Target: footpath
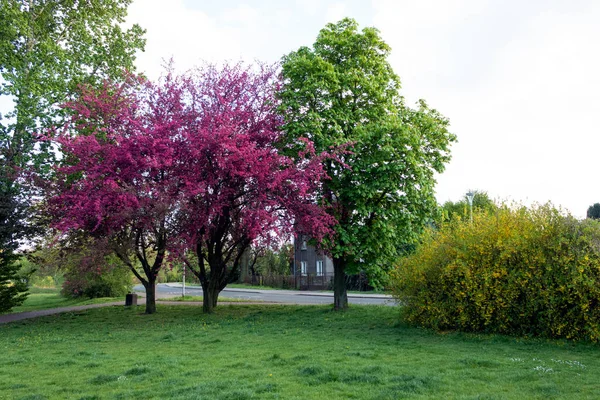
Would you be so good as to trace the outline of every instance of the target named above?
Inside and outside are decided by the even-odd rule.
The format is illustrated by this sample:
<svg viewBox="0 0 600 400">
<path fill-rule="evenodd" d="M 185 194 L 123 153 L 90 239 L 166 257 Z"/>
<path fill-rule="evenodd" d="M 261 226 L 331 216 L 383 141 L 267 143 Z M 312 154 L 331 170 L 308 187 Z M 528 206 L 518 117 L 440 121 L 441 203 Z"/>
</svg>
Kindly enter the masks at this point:
<svg viewBox="0 0 600 400">
<path fill-rule="evenodd" d="M 72 306 L 41 310 L 17 313 L 8 314 L 4 314 L 0 315 L 0 324 L 2 324 L 21 320 L 56 314 L 68 312 L 73 312 L 102 307 L 111 306 L 124 305 L 124 301 L 122 302 L 115 302 L 94 304 L 77 306 Z"/>
<path fill-rule="evenodd" d="M 0 315 L 0 325 L 7 323 L 28 319 L 51 315 L 69 312 L 75 312 L 90 309 L 111 306 L 125 306 L 125 300 L 122 301 L 76 306 L 63 307 L 50 309 L 33 311 Z M 172 305 L 202 306 L 202 302 L 180 301 L 168 301 L 157 299 L 157 304 Z M 285 303 L 261 302 L 249 302 L 219 302 L 219 305 L 281 305 Z M 143 301 L 138 301 L 138 307 L 144 307 L 144 297 L 137 297 Z"/>
<path fill-rule="evenodd" d="M 0 325 L 3 324 L 21 320 L 69 312 L 74 312 L 101 307 L 116 306 L 124 306 L 126 301 L 122 301 L 76 306 L 72 306 L 41 310 L 0 315 Z M 286 290 L 244 289 L 232 288 L 226 288 L 226 291 L 233 292 L 242 292 L 258 294 L 273 294 L 273 292 L 299 296 L 310 296 L 333 297 L 333 293 L 325 292 L 308 291 Z M 169 305 L 186 305 L 201 306 L 203 302 L 166 301 L 160 299 L 165 297 L 172 298 L 173 294 L 165 294 L 157 292 L 157 303 Z M 275 301 L 250 301 L 230 302 L 219 302 L 220 305 L 270 305 L 293 304 Z M 366 294 L 348 293 L 348 298 L 368 298 L 391 299 L 391 295 L 379 294 Z M 143 292 L 136 291 L 138 295 L 138 306 L 143 306 L 145 297 Z M 177 283 L 169 283 L 164 285 L 173 288 L 181 288 L 182 285 Z M 189 289 L 198 289 L 198 287 L 186 285 Z"/>
</svg>

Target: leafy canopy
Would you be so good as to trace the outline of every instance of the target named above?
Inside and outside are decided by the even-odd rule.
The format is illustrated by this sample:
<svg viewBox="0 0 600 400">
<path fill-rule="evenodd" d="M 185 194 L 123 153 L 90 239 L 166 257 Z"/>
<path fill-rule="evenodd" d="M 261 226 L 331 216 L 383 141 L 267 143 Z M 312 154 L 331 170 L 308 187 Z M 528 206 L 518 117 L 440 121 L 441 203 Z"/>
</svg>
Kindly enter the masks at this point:
<svg viewBox="0 0 600 400">
<path fill-rule="evenodd" d="M 78 85 L 83 83 L 95 85 L 108 78 L 115 79 L 122 74 L 123 69 L 134 70 L 135 51 L 142 50 L 146 41 L 142 38 L 144 32 L 137 24 L 124 31 L 119 24 L 123 23 L 130 0 L 83 1 L 77 0 L 35 0 L 26 2 L 21 0 L 4 0 L 0 5 L 0 21 L 11 21 L 0 26 L 0 95 L 12 98 L 14 107 L 1 119 L 0 144 L 3 156 L 21 166 L 34 154 L 35 140 L 33 136 L 35 131 L 61 121 L 66 111 L 58 106 L 76 93 Z M 46 143 L 42 143 L 42 152 L 37 156 L 48 156 Z"/>
<path fill-rule="evenodd" d="M 447 222 L 457 218 L 464 220 L 469 220 L 470 214 L 470 207 L 466 194 L 462 199 L 456 202 L 448 201 L 443 204 L 440 209 L 442 222 Z M 487 213 L 495 211 L 498 207 L 485 191 L 473 191 L 473 201 L 472 205 L 473 213 L 482 212 L 487 212 Z"/>
<path fill-rule="evenodd" d="M 295 225 L 300 225 L 319 238 L 327 234 L 332 221 L 315 202 L 315 191 L 323 176 L 321 157 L 315 156 L 310 141 L 305 141 L 303 153 L 297 160 L 280 154 L 275 145 L 281 136 L 279 116 L 275 112 L 274 90 L 277 86 L 274 69 L 265 67 L 257 71 L 241 65 L 226 66 L 221 69 L 209 65 L 185 76 L 166 75 L 158 84 L 134 79 L 119 85 L 107 83 L 101 90 L 86 89 L 80 99 L 69 104 L 74 113 L 73 122 L 59 133 L 55 140 L 65 155 L 66 162 L 55 168 L 58 179 L 49 188 L 48 212 L 55 218 L 55 227 L 65 232 L 85 231 L 98 238 L 106 238 L 108 246 L 128 265 L 149 290 L 153 290 L 156 275 L 162 266 L 167 253 L 187 261 L 204 285 L 220 292 L 235 271 L 241 254 L 256 239 L 277 233 L 290 234 Z M 194 253 L 197 264 L 191 265 L 189 253 Z M 133 259 L 140 263 L 142 270 L 138 272 Z"/>
<path fill-rule="evenodd" d="M 0 112 L 0 199 L 2 231 L 11 231 L 10 236 L 3 236 L 0 240 L 0 249 L 2 260 L 0 267 L 0 290 L 5 291 L 8 280 L 15 281 L 14 268 L 10 254 L 18 247 L 18 240 L 32 234 L 32 211 L 27 208 L 36 190 L 28 184 L 22 173 L 24 167 L 33 167 L 41 172 L 47 172 L 55 153 L 50 150 L 50 142 L 39 141 L 35 134 L 53 125 L 62 123 L 68 111 L 59 107 L 66 99 L 71 99 L 80 83 L 96 84 L 107 78 L 117 79 L 124 69 L 133 70 L 135 52 L 144 48 L 143 31 L 137 24 L 128 30 L 123 30 L 119 24 L 123 22 L 130 0 L 104 0 L 100 1 L 80 0 L 1 0 L 0 5 L 0 96 L 5 102 Z M 9 291 L 14 294 L 16 286 L 10 286 Z M 2 304 L 10 304 L 3 297 Z"/>
<path fill-rule="evenodd" d="M 305 136 L 315 142 L 316 151 L 327 151 L 333 146 L 347 146 L 347 152 L 337 160 L 327 160 L 324 165 L 330 179 L 324 183 L 321 197 L 326 202 L 329 212 L 338 222 L 335 241 L 324 244 L 336 259 L 341 260 L 351 271 L 367 270 L 376 286 L 385 280 L 384 271 L 397 256 L 403 244 L 414 241 L 421 226 L 429 217 L 435 206 L 433 187 L 435 183 L 434 174 L 442 171 L 449 158 L 449 146 L 456 138 L 447 131 L 448 120 L 421 100 L 415 109 L 406 106 L 403 98 L 399 95 L 400 81 L 387 61 L 390 50 L 375 28 L 358 29 L 358 24 L 353 19 L 344 19 L 336 24 L 329 24 L 320 32 L 313 48 L 303 47 L 283 58 L 282 69 L 284 80 L 280 95 L 282 113 L 285 119 L 284 129 L 289 143 Z"/>
<path fill-rule="evenodd" d="M 595 203 L 588 208 L 587 213 L 587 218 L 596 219 L 600 219 L 600 203 Z"/>
</svg>

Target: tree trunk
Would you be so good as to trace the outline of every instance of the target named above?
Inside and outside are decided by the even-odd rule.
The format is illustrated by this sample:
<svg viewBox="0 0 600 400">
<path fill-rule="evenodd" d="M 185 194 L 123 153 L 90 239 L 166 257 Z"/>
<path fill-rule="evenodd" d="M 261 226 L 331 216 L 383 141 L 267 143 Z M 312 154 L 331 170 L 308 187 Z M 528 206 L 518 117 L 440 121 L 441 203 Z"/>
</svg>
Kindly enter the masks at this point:
<svg viewBox="0 0 600 400">
<path fill-rule="evenodd" d="M 346 310 L 348 307 L 348 302 L 346 286 L 345 261 L 343 258 L 333 258 L 334 272 L 334 310 L 338 311 L 341 310 Z"/>
<path fill-rule="evenodd" d="M 145 313 L 148 314 L 152 314 L 156 312 L 156 282 L 154 281 L 150 281 L 145 285 L 146 293 L 146 306 Z"/>
<path fill-rule="evenodd" d="M 220 292 L 217 285 L 210 281 L 207 285 L 202 285 L 203 293 L 203 312 L 208 314 L 213 313 L 215 308 L 217 304 L 218 298 Z"/>
</svg>

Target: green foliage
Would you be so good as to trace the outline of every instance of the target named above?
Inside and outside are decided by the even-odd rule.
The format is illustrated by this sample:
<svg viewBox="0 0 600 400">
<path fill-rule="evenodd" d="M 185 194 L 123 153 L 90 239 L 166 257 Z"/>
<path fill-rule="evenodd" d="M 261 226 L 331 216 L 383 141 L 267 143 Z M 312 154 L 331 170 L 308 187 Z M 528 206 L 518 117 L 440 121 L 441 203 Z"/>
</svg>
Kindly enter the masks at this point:
<svg viewBox="0 0 600 400">
<path fill-rule="evenodd" d="M 17 262 L 19 256 L 14 252 L 18 249 L 19 242 L 23 237 L 30 233 L 30 228 L 25 220 L 26 207 L 23 203 L 23 199 L 18 193 L 16 185 L 9 179 L 5 179 L 5 176 L 8 172 L 8 167 L 3 164 L 0 167 L 0 312 L 4 312 L 22 303 L 26 297 L 26 293 L 27 287 L 18 272 L 20 268 Z"/>
<path fill-rule="evenodd" d="M 29 278 L 27 282 L 29 286 L 46 287 L 48 288 L 61 286 L 64 280 L 61 261 L 64 253 L 60 245 L 54 246 L 51 242 L 53 238 L 50 237 L 45 240 L 42 245 L 37 246 L 33 251 L 27 253 L 19 259 L 20 269 L 20 274 Z"/>
<path fill-rule="evenodd" d="M 531 208 L 511 208 L 503 205 L 495 213 L 477 212 L 472 223 L 458 219 L 442 225 L 440 229 L 428 231 L 416 253 L 401 262 L 395 273 L 395 295 L 406 307 L 406 317 L 410 321 L 440 330 L 453 329 L 478 332 L 493 332 L 518 335 L 529 335 L 598 341 L 600 337 L 600 230 L 600 222 L 592 220 L 579 221 L 548 205 Z"/>
<path fill-rule="evenodd" d="M 130 270 L 117 256 L 112 254 L 101 257 L 89 255 L 85 253 L 71 254 L 70 267 L 65 270 L 65 282 L 63 283 L 62 294 L 69 297 L 86 297 L 90 298 L 113 297 L 119 297 L 123 296 L 131 291 L 133 286 L 132 281 L 133 277 Z M 89 265 L 90 261 L 89 256 L 93 259 L 93 265 Z"/>
<path fill-rule="evenodd" d="M 435 209 L 433 187 L 435 183 L 434 174 L 442 171 L 449 158 L 449 146 L 456 138 L 447 131 L 448 120 L 421 100 L 415 110 L 407 106 L 399 94 L 400 82 L 387 60 L 390 50 L 375 28 L 358 29 L 358 24 L 353 19 L 344 19 L 335 24 L 329 24 L 320 32 L 313 48 L 303 47 L 283 58 L 282 71 L 284 82 L 279 96 L 282 102 L 281 109 L 285 119 L 284 129 L 289 147 L 293 148 L 299 138 L 306 137 L 314 142 L 317 152 L 331 151 L 332 146 L 348 146 L 338 159 L 326 161 L 326 170 L 331 179 L 324 182 L 321 200 L 337 220 L 335 243 L 324 244 L 333 256 L 335 265 L 341 265 L 350 272 L 367 271 L 373 285 L 380 286 L 386 281 L 386 271 L 398 255 L 401 245 L 415 240 L 423 224 Z"/>
<path fill-rule="evenodd" d="M 470 208 L 466 194 L 461 200 L 456 202 L 448 201 L 443 204 L 440 209 L 442 222 L 447 222 L 457 218 L 468 221 L 470 213 Z M 497 206 L 492 199 L 491 200 L 486 192 L 478 191 L 474 191 L 472 208 L 473 207 L 473 213 L 482 212 L 494 213 L 497 208 Z"/>
<path fill-rule="evenodd" d="M 587 213 L 587 218 L 596 219 L 600 219 L 600 203 L 596 203 L 594 204 L 588 208 Z"/>
<path fill-rule="evenodd" d="M 82 235 L 78 237 L 73 235 L 59 239 L 50 235 L 35 251 L 28 255 L 28 259 L 31 264 L 30 269 L 35 269 L 31 283 L 44 280 L 39 278 L 47 277 L 56 284 L 62 283 L 62 294 L 67 297 L 87 297 L 91 298 L 123 296 L 132 289 L 133 276 L 130 269 L 115 255 L 107 249 L 102 241 Z"/>
<path fill-rule="evenodd" d="M 289 275 L 291 270 L 290 266 L 293 261 L 293 245 L 289 244 L 286 244 L 276 251 L 268 248 L 251 249 L 251 257 L 254 259 L 251 268 L 255 274 L 266 276 L 281 275 Z"/>
<path fill-rule="evenodd" d="M 0 6 L 0 97 L 13 102 L 7 114 L 0 114 L 0 254 L 0 294 L 2 309 L 21 302 L 23 286 L 17 283 L 13 253 L 19 240 L 32 234 L 32 211 L 27 208 L 33 190 L 20 174 L 22 168 L 34 166 L 41 173 L 47 172 L 48 162 L 55 155 L 49 148 L 49 142 L 37 140 L 35 134 L 65 118 L 65 109 L 58 107 L 64 102 L 72 98 L 81 83 L 96 84 L 107 78 L 118 78 L 124 69 L 132 70 L 136 51 L 144 48 L 143 31 L 137 24 L 125 32 L 120 28 L 131 0 L 80 1 L 76 0 L 34 0 L 25 2 L 21 0 L 1 0 Z"/>
<path fill-rule="evenodd" d="M 27 286 L 25 282 L 21 280 L 18 271 L 20 267 L 15 261 L 16 257 L 12 253 L 3 251 L 0 250 L 0 313 L 8 311 L 24 302 L 27 296 Z"/>
<path fill-rule="evenodd" d="M 47 142 L 37 142 L 33 136 L 36 130 L 49 127 L 65 117 L 66 110 L 58 106 L 73 97 L 79 84 L 85 83 L 95 85 L 106 79 L 120 78 L 124 69 L 134 70 L 135 51 L 144 49 L 145 41 L 142 37 L 144 31 L 137 25 L 126 31 L 119 26 L 124 21 L 130 0 L 114 0 L 83 2 L 75 0 L 38 0 L 25 2 L 21 0 L 3 0 L 0 4 L 0 20 L 5 21 L 0 28 L 0 72 L 2 79 L 0 86 L 0 95 L 12 98 L 14 107 L 0 124 L 0 143 L 1 153 L 11 165 L 24 166 L 34 155 L 40 163 L 45 157 L 51 156 Z M 36 142 L 40 147 L 38 152 L 33 152 Z"/>
</svg>

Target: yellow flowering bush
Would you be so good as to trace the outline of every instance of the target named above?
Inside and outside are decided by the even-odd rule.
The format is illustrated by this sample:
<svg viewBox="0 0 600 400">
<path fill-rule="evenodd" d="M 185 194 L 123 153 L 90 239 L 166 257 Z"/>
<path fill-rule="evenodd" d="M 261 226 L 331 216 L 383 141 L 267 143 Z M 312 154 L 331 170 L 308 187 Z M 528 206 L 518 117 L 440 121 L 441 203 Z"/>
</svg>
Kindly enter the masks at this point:
<svg viewBox="0 0 600 400">
<path fill-rule="evenodd" d="M 422 243 L 414 254 L 402 260 L 393 273 L 394 296 L 405 306 L 405 315 L 409 321 L 440 330 L 455 329 L 467 331 L 539 336 L 597 341 L 600 337 L 600 222 L 592 220 L 580 221 L 548 205 L 530 208 L 501 206 L 495 213 L 476 213 L 472 223 L 458 219 L 426 232 Z"/>
</svg>

